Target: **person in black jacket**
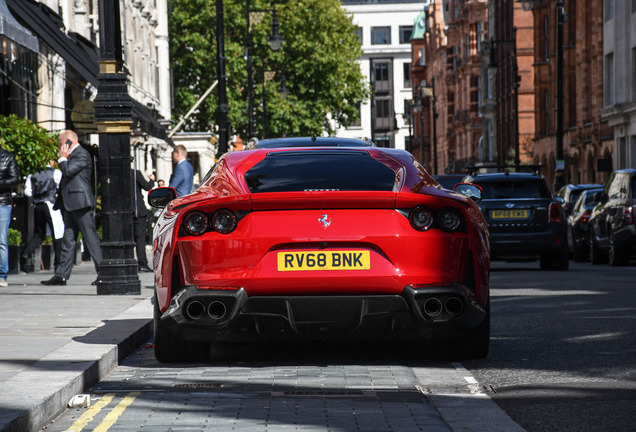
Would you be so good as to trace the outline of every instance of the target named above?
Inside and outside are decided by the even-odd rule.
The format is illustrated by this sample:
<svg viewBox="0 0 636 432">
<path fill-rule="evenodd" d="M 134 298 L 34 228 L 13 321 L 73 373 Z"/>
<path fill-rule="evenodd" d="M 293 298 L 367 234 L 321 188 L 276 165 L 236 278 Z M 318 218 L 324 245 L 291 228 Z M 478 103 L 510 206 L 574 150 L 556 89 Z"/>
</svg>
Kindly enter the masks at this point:
<svg viewBox="0 0 636 432">
<path fill-rule="evenodd" d="M 136 243 L 136 248 L 138 264 L 138 270 L 141 272 L 152 272 L 153 270 L 149 268 L 146 253 L 146 234 L 147 220 L 149 213 L 144 201 L 142 194 L 142 189 L 149 192 L 154 186 L 156 177 L 152 174 L 149 175 L 150 181 L 146 180 L 143 175 L 139 170 L 133 168 L 132 173 L 134 184 L 135 192 L 133 196 L 134 201 L 133 206 L 134 210 L 133 217 L 134 238 Z"/>
<path fill-rule="evenodd" d="M 59 134 L 59 154 L 58 165 L 62 173 L 57 199 L 54 208 L 62 210 L 65 229 L 63 237 L 61 256 L 53 278 L 40 282 L 45 285 L 66 285 L 72 269 L 77 236 L 80 231 L 86 246 L 94 262 L 97 274 L 102 257 L 99 235 L 97 235 L 94 217 L 94 211 L 96 204 L 91 184 L 92 166 L 92 158 L 89 152 L 80 145 L 77 134 L 71 130 L 65 130 Z M 97 279 L 92 284 L 97 284 Z"/>
<path fill-rule="evenodd" d="M 0 287 L 7 287 L 7 276 L 9 269 L 8 244 L 8 237 L 13 200 L 12 199 L 12 190 L 19 184 L 19 172 L 17 162 L 14 154 L 5 150 L 0 147 Z"/>
</svg>

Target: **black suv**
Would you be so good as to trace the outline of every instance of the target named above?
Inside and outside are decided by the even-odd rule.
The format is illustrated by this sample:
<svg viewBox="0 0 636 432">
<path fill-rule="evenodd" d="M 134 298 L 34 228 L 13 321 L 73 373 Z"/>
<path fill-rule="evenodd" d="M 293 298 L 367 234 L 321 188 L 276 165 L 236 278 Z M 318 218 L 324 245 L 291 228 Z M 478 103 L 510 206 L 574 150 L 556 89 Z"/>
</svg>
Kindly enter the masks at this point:
<svg viewBox="0 0 636 432">
<path fill-rule="evenodd" d="M 636 252 L 636 229 L 634 223 L 634 217 L 636 201 L 636 169 L 626 169 L 613 172 L 604 187 L 604 191 L 597 194 L 599 202 L 592 212 L 589 223 L 590 227 L 590 256 L 593 264 L 603 263 L 607 258 L 611 266 L 627 265 L 630 255 Z"/>
<path fill-rule="evenodd" d="M 501 173 L 472 174 L 464 179 L 465 182 L 477 184 L 482 188 L 482 201 L 478 203 L 489 228 L 491 251 L 491 260 L 520 261 L 528 261 L 539 260 L 541 269 L 554 270 L 567 270 L 569 265 L 566 218 L 562 205 L 562 198 L 555 199 L 544 177 L 537 173 L 505 172 Z"/>
</svg>

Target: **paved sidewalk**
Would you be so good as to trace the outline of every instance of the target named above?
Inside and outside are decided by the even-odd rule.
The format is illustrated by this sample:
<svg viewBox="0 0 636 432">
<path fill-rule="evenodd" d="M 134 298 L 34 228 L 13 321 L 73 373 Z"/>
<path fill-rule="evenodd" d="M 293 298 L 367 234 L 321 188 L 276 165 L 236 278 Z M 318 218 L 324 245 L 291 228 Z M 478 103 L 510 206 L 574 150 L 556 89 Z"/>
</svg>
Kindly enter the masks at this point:
<svg viewBox="0 0 636 432">
<path fill-rule="evenodd" d="M 74 395 L 82 393 L 105 377 L 122 360 L 151 336 L 153 273 L 140 273 L 141 295 L 97 295 L 95 286 L 90 285 L 96 276 L 92 262 L 83 262 L 75 267 L 66 286 L 44 286 L 40 282 L 53 276 L 51 270 L 26 274 L 10 274 L 8 278 L 9 287 L 0 288 L 0 390 L 0 431 L 37 431 L 63 410 Z"/>
</svg>

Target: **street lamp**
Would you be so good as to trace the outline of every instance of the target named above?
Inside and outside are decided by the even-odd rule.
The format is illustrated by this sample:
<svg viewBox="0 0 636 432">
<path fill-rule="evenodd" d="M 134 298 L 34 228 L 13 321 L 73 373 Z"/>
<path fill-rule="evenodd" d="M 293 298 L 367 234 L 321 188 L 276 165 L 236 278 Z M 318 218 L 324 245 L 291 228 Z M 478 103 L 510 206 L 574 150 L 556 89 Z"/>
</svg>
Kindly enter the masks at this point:
<svg viewBox="0 0 636 432">
<path fill-rule="evenodd" d="M 254 106 L 253 96 L 254 90 L 252 64 L 252 55 L 251 20 L 251 12 L 259 13 L 272 12 L 272 33 L 267 39 L 273 52 L 281 49 L 284 40 L 279 33 L 279 24 L 275 4 L 272 9 L 250 9 L 250 0 L 246 0 L 246 14 L 247 30 L 246 34 L 247 86 L 247 90 L 248 130 L 248 138 L 254 137 L 254 121 L 253 104 Z"/>
<path fill-rule="evenodd" d="M 98 93 L 94 103 L 95 109 L 95 119 L 99 136 L 99 160 L 101 183 L 102 215 L 102 259 L 99 265 L 97 284 L 97 294 L 125 294 L 138 295 L 141 291 L 134 251 L 132 215 L 132 199 L 122 199 L 121 192 L 133 190 L 130 172 L 130 136 L 132 121 L 132 100 L 128 92 L 127 76 L 123 69 L 120 14 L 120 1 L 100 0 L 98 4 L 100 52 L 98 83 Z"/>
<path fill-rule="evenodd" d="M 563 25 L 566 21 L 566 15 L 564 11 L 564 0 L 556 0 L 555 12 L 556 48 L 556 62 L 555 67 L 556 71 L 555 94 L 555 145 L 556 161 L 554 187 L 555 192 L 565 185 L 565 163 L 563 143 L 564 132 L 563 127 L 563 65 L 564 61 L 563 54 Z M 531 10 L 536 5 L 544 4 L 541 0 L 516 0 L 522 3 L 522 8 L 525 12 Z"/>
<path fill-rule="evenodd" d="M 431 98 L 432 118 L 432 141 L 433 147 L 432 151 L 433 155 L 433 172 L 436 176 L 438 173 L 437 142 L 436 120 L 438 116 L 436 109 L 435 85 L 435 78 L 432 79 L 432 86 L 428 87 L 424 80 L 420 84 L 422 95 Z"/>
</svg>

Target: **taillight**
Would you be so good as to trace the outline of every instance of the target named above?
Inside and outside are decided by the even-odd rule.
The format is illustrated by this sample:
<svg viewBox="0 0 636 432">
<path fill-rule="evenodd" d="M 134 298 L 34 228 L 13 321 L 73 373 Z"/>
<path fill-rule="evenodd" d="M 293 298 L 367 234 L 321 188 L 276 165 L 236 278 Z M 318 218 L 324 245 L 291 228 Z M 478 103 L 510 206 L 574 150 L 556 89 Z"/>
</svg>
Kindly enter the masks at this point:
<svg viewBox="0 0 636 432">
<path fill-rule="evenodd" d="M 590 218 L 591 214 L 587 212 L 582 215 L 581 214 L 580 221 L 582 223 L 588 223 Z"/>
<path fill-rule="evenodd" d="M 237 217 L 232 211 L 225 209 L 217 210 L 212 217 L 211 225 L 214 230 L 222 234 L 227 234 L 231 232 L 236 228 L 237 224 Z"/>
<path fill-rule="evenodd" d="M 451 232 L 456 230 L 460 227 L 461 223 L 461 217 L 457 210 L 450 208 L 444 208 L 438 213 L 437 221 L 441 229 L 447 232 Z"/>
<path fill-rule="evenodd" d="M 203 213 L 198 211 L 193 211 L 186 216 L 184 222 L 184 227 L 187 233 L 194 236 L 198 236 L 203 234 L 207 229 L 208 224 L 208 220 L 207 215 Z"/>
<path fill-rule="evenodd" d="M 562 219 L 562 209 L 561 205 L 555 202 L 554 202 L 550 204 L 549 209 L 549 222 L 552 223 L 561 223 Z"/>
<path fill-rule="evenodd" d="M 421 231 L 425 231 L 429 229 L 432 225 L 434 221 L 433 213 L 428 207 L 422 206 L 418 206 L 412 210 L 409 216 L 409 220 L 412 226 L 417 230 Z"/>
<path fill-rule="evenodd" d="M 625 222 L 624 220 L 625 225 L 630 225 L 634 224 L 633 215 L 633 206 L 629 206 L 625 208 Z"/>
</svg>

